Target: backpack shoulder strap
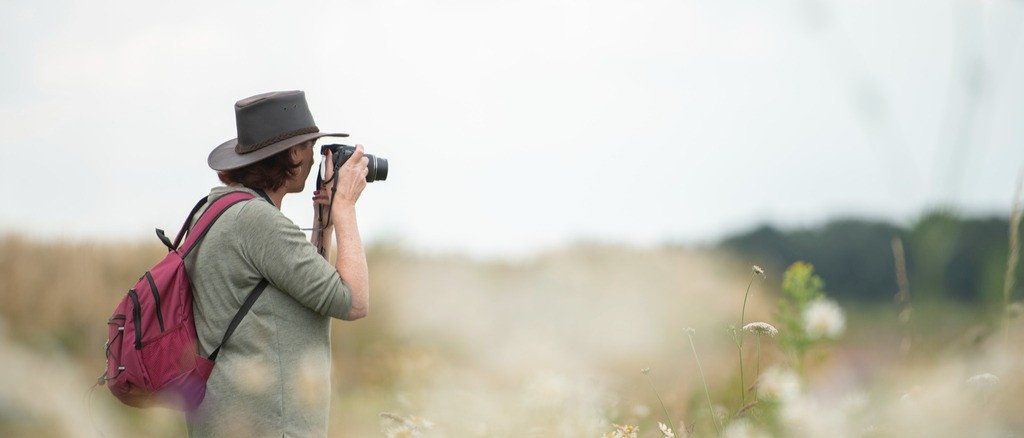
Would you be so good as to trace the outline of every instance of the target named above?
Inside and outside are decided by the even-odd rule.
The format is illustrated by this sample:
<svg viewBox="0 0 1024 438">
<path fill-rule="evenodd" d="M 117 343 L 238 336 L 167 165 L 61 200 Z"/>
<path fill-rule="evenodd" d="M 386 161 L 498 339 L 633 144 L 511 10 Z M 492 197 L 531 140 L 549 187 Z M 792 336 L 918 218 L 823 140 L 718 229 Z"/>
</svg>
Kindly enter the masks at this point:
<svg viewBox="0 0 1024 438">
<path fill-rule="evenodd" d="M 218 355 L 222 348 L 226 343 L 242 320 L 246 315 L 268 285 L 268 281 L 262 278 L 255 288 L 250 292 L 241 306 L 235 314 L 222 338 L 221 342 L 208 358 L 212 361 L 216 361 Z"/>
<path fill-rule="evenodd" d="M 239 202 L 255 198 L 251 193 L 237 191 L 229 193 L 218 198 L 208 207 L 190 230 L 185 240 L 177 250 L 183 260 L 206 234 L 215 221 L 231 206 Z"/>
<path fill-rule="evenodd" d="M 204 204 L 205 205 L 208 200 L 209 196 L 205 196 L 198 201 L 185 219 L 183 224 L 173 243 L 174 250 L 178 248 L 183 238 L 190 228 L 192 219 Z"/>
<path fill-rule="evenodd" d="M 163 244 L 167 247 L 169 251 L 173 251 L 178 248 L 183 237 L 188 230 L 191 223 L 192 218 L 207 201 L 209 197 L 203 197 L 196 204 L 185 219 L 183 224 L 173 242 L 167 237 L 164 230 L 157 228 L 155 229 L 156 234 Z"/>
</svg>

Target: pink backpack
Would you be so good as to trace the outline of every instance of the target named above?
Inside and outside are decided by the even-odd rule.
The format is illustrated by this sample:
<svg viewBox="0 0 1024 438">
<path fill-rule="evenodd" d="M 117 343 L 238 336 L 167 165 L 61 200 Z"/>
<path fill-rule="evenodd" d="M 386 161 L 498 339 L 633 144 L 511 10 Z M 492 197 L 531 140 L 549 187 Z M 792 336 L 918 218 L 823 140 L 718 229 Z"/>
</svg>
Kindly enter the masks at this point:
<svg viewBox="0 0 1024 438">
<path fill-rule="evenodd" d="M 172 244 L 161 229 L 156 234 L 169 249 L 167 256 L 142 276 L 117 306 L 108 322 L 109 335 L 105 348 L 107 367 L 97 384 L 107 384 L 111 392 L 122 402 L 132 407 L 163 406 L 189 411 L 199 406 L 206 394 L 206 382 L 211 373 L 220 350 L 268 284 L 263 279 L 248 296 L 228 326 L 220 344 L 208 358 L 200 356 L 192 306 L 192 288 L 183 260 L 195 248 L 222 213 L 233 204 L 255 198 L 250 193 L 232 192 L 215 200 L 190 230 L 191 219 L 208 199 L 203 197 L 192 210 Z M 187 238 L 180 242 L 187 231 Z"/>
</svg>

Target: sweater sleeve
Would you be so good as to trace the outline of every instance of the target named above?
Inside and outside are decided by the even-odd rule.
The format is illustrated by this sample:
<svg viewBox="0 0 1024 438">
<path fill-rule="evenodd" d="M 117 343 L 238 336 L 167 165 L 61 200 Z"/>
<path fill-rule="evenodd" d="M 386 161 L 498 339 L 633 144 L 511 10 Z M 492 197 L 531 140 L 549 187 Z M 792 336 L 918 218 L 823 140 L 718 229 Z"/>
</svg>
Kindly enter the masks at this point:
<svg viewBox="0 0 1024 438">
<path fill-rule="evenodd" d="M 306 307 L 320 314 L 340 319 L 347 316 L 351 302 L 350 286 L 343 281 L 335 268 L 324 258 L 320 256 L 301 230 L 277 208 L 260 200 L 253 200 L 245 203 L 239 213 L 238 222 L 239 240 L 243 254 L 263 277 L 276 288 L 292 297 Z"/>
</svg>

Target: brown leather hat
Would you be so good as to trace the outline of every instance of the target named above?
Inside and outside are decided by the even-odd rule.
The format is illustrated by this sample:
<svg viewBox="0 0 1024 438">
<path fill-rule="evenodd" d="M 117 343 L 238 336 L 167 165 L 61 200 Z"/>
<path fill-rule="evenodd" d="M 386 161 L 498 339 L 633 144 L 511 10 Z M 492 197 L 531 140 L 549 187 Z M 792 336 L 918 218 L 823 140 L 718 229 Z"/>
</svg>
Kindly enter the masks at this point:
<svg viewBox="0 0 1024 438">
<path fill-rule="evenodd" d="M 314 139 L 327 136 L 338 137 L 348 137 L 343 133 L 320 133 L 308 108 L 304 92 L 296 90 L 264 93 L 240 100 L 234 105 L 237 131 L 237 137 L 221 144 L 212 151 L 208 158 L 208 165 L 215 170 L 231 170 L 249 165 L 283 151 L 292 146 Z"/>
</svg>

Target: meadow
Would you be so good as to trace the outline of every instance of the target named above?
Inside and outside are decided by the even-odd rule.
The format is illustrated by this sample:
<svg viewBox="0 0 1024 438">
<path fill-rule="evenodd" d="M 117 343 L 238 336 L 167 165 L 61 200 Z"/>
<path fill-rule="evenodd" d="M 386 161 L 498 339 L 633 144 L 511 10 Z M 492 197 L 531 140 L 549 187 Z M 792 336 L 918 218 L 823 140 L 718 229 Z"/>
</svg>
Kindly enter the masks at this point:
<svg viewBox="0 0 1024 438">
<path fill-rule="evenodd" d="M 893 302 L 839 306 L 828 294 L 828 286 L 809 265 L 797 263 L 784 272 L 762 272 L 740 256 L 705 248 L 620 246 L 582 243 L 519 258 L 481 259 L 455 254 L 423 254 L 395 244 L 377 243 L 367 249 L 374 297 L 371 316 L 356 322 L 334 321 L 332 327 L 333 358 L 331 434 L 335 436 L 625 437 L 704 436 L 1008 436 L 1024 429 L 1019 395 L 1024 388 L 1018 303 L 1001 310 L 940 301 L 915 302 L 913 284 L 892 278 Z M 166 251 L 158 242 L 50 241 L 7 235 L 0 240 L 0 349 L 0 436 L 183 436 L 182 414 L 164 409 L 139 410 L 119 405 L 103 386 L 89 391 L 102 369 L 106 318 L 127 287 Z M 245 424 L 225 425 L 224 436 L 246 436 Z M 257 391 L 266 381 L 256 372 L 243 378 Z"/>
</svg>

